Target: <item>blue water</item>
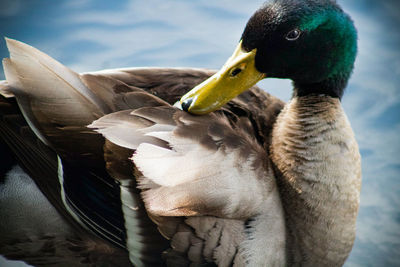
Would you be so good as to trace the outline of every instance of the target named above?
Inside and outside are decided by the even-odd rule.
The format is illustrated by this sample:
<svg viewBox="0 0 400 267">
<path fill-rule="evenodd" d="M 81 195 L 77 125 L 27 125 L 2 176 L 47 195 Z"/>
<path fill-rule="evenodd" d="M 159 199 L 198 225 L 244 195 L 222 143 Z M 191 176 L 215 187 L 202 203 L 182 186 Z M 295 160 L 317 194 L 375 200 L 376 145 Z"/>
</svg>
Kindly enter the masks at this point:
<svg viewBox="0 0 400 267">
<path fill-rule="evenodd" d="M 231 54 L 249 17 L 263 2 L 259 0 L 188 1 L 180 0 L 171 1 L 159 0 L 144 1 L 104 0 L 0 0 L 0 35 L 20 40 L 38 48 L 76 71 L 90 71 L 108 68 L 139 66 L 182 66 L 219 68 Z M 343 100 L 343 104 L 354 129 L 363 158 L 363 181 L 360 212 L 357 227 L 357 239 L 350 257 L 345 266 L 400 266 L 400 115 L 400 31 L 399 0 L 379 1 L 374 0 L 354 1 L 338 0 L 353 18 L 359 33 L 359 50 L 355 70 Z M 290 81 L 271 80 L 260 83 L 263 88 L 284 100 L 289 100 L 291 93 Z M 8 56 L 4 41 L 0 40 L 0 58 Z M 11 262 L 0 259 L 0 266 L 13 266 Z M 0 79 L 5 78 L 1 71 Z"/>
</svg>

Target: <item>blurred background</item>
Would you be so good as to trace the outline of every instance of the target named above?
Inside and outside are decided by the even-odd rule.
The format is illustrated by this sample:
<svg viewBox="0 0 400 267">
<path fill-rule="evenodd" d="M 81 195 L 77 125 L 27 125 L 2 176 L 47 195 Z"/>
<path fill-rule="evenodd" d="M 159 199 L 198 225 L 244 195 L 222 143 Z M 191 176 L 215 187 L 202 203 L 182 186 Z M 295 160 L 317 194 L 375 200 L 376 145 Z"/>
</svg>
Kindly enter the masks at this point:
<svg viewBox="0 0 400 267">
<path fill-rule="evenodd" d="M 19 40 L 29 44 L 46 53 L 77 72 L 93 71 L 108 68 L 151 66 L 201 67 L 218 69 L 232 53 L 250 16 L 265 1 L 259 0 L 221 0 L 217 1 L 199 0 L 194 1 L 176 0 L 172 1 L 158 0 L 141 1 L 125 0 L 0 0 L 0 35 Z M 356 135 L 363 159 L 363 180 L 360 211 L 357 226 L 357 236 L 354 248 L 345 266 L 400 266 L 400 49 L 400 32 L 398 28 L 400 21 L 400 0 L 378 0 L 337 0 L 352 17 L 358 29 L 359 37 L 359 51 L 354 72 L 343 99 L 343 104 Z M 291 98 L 291 82 L 286 80 L 269 80 L 258 83 L 262 88 L 286 101 Z M 0 257 L 0 267 L 28 266 L 22 262 L 8 261 Z M 9 56 L 5 41 L 0 39 L 0 58 Z M 4 73 L 0 67 L 0 79 L 4 79 Z"/>
</svg>

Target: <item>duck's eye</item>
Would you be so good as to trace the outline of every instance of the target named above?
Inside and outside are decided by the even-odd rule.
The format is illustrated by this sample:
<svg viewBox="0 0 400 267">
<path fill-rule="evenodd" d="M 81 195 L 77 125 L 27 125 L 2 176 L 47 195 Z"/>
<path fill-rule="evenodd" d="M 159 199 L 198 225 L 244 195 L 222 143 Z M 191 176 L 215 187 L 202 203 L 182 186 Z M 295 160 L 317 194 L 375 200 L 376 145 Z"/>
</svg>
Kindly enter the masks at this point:
<svg viewBox="0 0 400 267">
<path fill-rule="evenodd" d="M 292 41 L 296 40 L 300 37 L 301 33 L 301 31 L 297 29 L 293 29 L 295 30 L 291 30 L 286 36 L 286 39 L 290 41 Z"/>
</svg>

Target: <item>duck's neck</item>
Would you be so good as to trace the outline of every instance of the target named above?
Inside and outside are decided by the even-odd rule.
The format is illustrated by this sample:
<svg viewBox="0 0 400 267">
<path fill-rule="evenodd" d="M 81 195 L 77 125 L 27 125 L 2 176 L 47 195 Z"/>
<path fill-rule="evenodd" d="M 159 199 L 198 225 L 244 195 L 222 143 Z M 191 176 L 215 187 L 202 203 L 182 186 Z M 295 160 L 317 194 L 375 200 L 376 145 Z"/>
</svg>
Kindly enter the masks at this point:
<svg viewBox="0 0 400 267">
<path fill-rule="evenodd" d="M 279 116 L 273 130 L 271 149 L 271 155 L 277 174 L 277 180 L 285 212 L 288 238 L 287 243 L 288 266 L 339 266 L 344 262 L 351 250 L 355 236 L 355 225 L 359 202 L 360 180 L 360 158 L 356 141 L 346 116 L 341 107 L 339 99 L 328 96 L 305 95 L 307 96 L 295 96 L 286 106 Z"/>
<path fill-rule="evenodd" d="M 323 80 L 319 82 L 312 83 L 299 81 L 294 81 L 294 85 L 295 87 L 293 93 L 293 97 L 303 97 L 308 96 L 311 94 L 321 94 L 340 99 L 342 98 L 344 92 L 344 88 L 346 87 L 350 74 L 349 72 L 345 72 L 339 74 Z"/>
</svg>

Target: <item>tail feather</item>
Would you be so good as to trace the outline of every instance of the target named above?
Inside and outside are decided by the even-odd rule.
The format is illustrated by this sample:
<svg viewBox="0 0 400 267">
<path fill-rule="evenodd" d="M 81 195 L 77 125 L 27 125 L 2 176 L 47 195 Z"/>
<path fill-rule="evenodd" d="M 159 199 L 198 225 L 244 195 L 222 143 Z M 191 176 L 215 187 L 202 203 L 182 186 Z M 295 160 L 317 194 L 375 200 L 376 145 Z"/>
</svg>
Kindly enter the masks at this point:
<svg viewBox="0 0 400 267">
<path fill-rule="evenodd" d="M 29 125 L 34 131 L 38 138 L 49 146 L 52 142 L 49 138 L 63 135 L 62 131 L 66 129 L 75 129 L 79 131 L 94 120 L 97 119 L 110 112 L 110 109 L 104 101 L 89 88 L 85 84 L 81 79 L 79 75 L 47 55 L 28 45 L 18 41 L 6 38 L 7 46 L 10 52 L 10 58 L 3 59 L 3 63 L 6 79 L 2 88 L 1 87 L 2 94 L 10 95 L 14 95 L 23 114 Z"/>
<path fill-rule="evenodd" d="M 23 88 L 23 85 L 21 84 L 13 64 L 9 58 L 5 58 L 4 60 L 3 58 L 3 66 L 5 74 L 7 80 L 6 81 L 9 85 L 9 92 L 11 92 L 13 96 L 14 95 L 15 89 L 18 88 Z M 48 145 L 49 145 L 49 143 L 45 137 L 43 135 L 37 126 L 38 124 L 30 109 L 25 108 L 21 108 L 21 111 L 27 122 L 30 127 L 38 138 L 44 143 Z M 24 98 L 23 96 L 20 102 L 19 100 L 19 106 L 25 106 L 20 104 L 22 103 Z"/>
<path fill-rule="evenodd" d="M 103 140 L 101 136 L 87 129 L 86 125 L 112 111 L 108 104 L 81 80 L 80 75 L 69 69 L 47 55 L 28 45 L 12 39 L 6 39 L 7 45 L 10 52 L 10 58 L 4 59 L 3 64 L 6 79 L 5 86 L 5 92 L 14 95 L 23 114 L 29 125 L 39 139 L 56 150 L 61 155 L 80 155 L 87 154 L 94 159 L 101 156 Z"/>
<path fill-rule="evenodd" d="M 6 98 L 14 97 L 14 96 L 10 89 L 11 89 L 7 81 L 5 80 L 1 81 L 0 82 L 0 95 L 1 95 Z"/>
<path fill-rule="evenodd" d="M 69 98 L 74 98 L 86 105 L 92 105 L 92 109 L 96 110 L 100 113 L 106 113 L 110 110 L 105 103 L 88 88 L 85 85 L 81 80 L 78 74 L 63 65 L 44 53 L 26 44 L 12 39 L 6 38 L 6 42 L 10 53 L 10 58 L 18 77 L 7 77 L 10 86 L 14 88 L 37 97 L 58 98 L 62 99 Z M 19 79 L 22 86 L 19 88 L 14 86 L 15 78 Z M 7 68 L 7 65 L 3 67 Z"/>
</svg>

